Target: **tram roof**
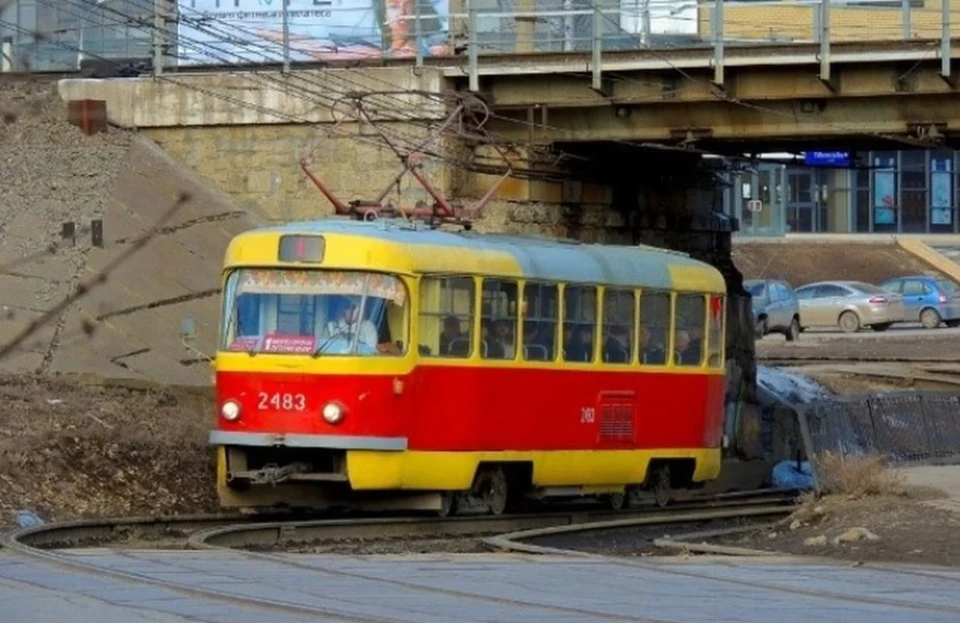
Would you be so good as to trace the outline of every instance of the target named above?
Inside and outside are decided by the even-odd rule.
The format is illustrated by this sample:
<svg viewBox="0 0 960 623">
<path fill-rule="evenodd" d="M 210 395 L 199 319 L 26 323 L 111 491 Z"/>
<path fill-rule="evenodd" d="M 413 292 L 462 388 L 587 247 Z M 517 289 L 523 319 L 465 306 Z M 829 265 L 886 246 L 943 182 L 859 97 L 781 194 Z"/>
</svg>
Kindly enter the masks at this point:
<svg viewBox="0 0 960 623">
<path fill-rule="evenodd" d="M 436 248 L 445 248 L 460 255 L 464 250 L 510 256 L 519 267 L 525 279 L 600 284 L 614 286 L 704 290 L 712 292 L 725 291 L 724 279 L 717 269 L 680 252 L 643 245 L 634 246 L 597 244 L 541 237 L 437 230 L 384 219 L 371 222 L 332 218 L 259 228 L 242 234 L 238 238 L 268 234 L 332 234 L 370 238 L 404 246 L 403 252 L 420 272 L 437 272 L 431 265 L 436 259 Z M 688 288 L 677 281 L 691 281 Z"/>
</svg>

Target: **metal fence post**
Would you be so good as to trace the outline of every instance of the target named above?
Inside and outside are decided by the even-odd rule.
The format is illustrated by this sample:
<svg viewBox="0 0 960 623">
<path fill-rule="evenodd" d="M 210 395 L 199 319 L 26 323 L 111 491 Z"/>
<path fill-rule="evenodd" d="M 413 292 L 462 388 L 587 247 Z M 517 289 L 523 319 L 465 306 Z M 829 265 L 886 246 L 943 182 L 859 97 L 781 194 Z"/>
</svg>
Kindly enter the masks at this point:
<svg viewBox="0 0 960 623">
<path fill-rule="evenodd" d="M 416 49 L 415 66 L 418 70 L 422 69 L 424 60 L 422 49 L 422 33 L 421 10 L 420 0 L 414 0 L 415 12 L 415 21 L 414 25 L 415 29 L 415 45 Z"/>
<path fill-rule="evenodd" d="M 154 20 L 152 43 L 153 51 L 153 72 L 155 76 L 160 76 L 163 72 L 164 57 L 163 52 L 164 37 L 166 33 L 166 19 L 165 12 L 167 0 L 154 0 L 153 6 L 154 10 Z"/>
<path fill-rule="evenodd" d="M 478 24 L 476 9 L 472 6 L 473 2 L 468 2 L 468 53 L 469 75 L 469 90 L 472 92 L 479 92 L 478 61 L 478 47 L 479 43 L 477 29 L 477 22 Z"/>
<path fill-rule="evenodd" d="M 912 38 L 912 26 L 911 21 L 912 13 L 911 0 L 902 0 L 901 7 L 903 38 L 907 40 Z M 945 4 L 948 0 L 944 0 Z"/>
<path fill-rule="evenodd" d="M 289 0 L 282 0 L 282 35 L 283 57 L 283 73 L 289 73 L 290 69 L 290 50 L 289 27 L 289 15 L 288 10 Z"/>
<path fill-rule="evenodd" d="M 820 40 L 819 38 L 820 49 L 819 53 L 820 59 L 820 80 L 829 85 L 831 78 L 830 49 L 830 0 L 820 0 L 819 11 Z"/>
<path fill-rule="evenodd" d="M 951 73 L 951 34 L 950 15 L 951 3 L 947 0 L 942 0 L 941 5 L 941 44 L 940 48 L 941 62 L 941 76 L 949 82 L 952 78 Z"/>
<path fill-rule="evenodd" d="M 823 485 L 821 480 L 817 463 L 818 459 L 814 446 L 807 416 L 806 408 L 801 406 L 795 406 L 794 409 L 797 416 L 802 441 L 810 468 L 815 493 L 820 496 L 823 492 Z"/>
<path fill-rule="evenodd" d="M 602 13 L 599 5 L 599 1 L 595 1 L 594 5 L 592 30 L 593 34 L 591 47 L 592 55 L 591 65 L 592 71 L 592 89 L 598 92 L 602 91 L 602 71 L 601 67 L 602 59 L 601 53 L 602 43 Z"/>
<path fill-rule="evenodd" d="M 724 0 L 715 0 L 712 19 L 712 32 L 714 47 L 713 63 L 714 65 L 714 75 L 713 82 L 720 87 L 724 84 Z"/>
</svg>

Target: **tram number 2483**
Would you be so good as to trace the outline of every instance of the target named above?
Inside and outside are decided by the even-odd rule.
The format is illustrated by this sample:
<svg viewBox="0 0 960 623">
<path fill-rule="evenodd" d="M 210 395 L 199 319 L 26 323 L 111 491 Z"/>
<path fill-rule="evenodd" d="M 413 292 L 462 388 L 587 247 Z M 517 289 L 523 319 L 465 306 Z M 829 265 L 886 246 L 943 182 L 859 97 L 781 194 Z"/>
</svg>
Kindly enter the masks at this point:
<svg viewBox="0 0 960 623">
<path fill-rule="evenodd" d="M 275 393 L 259 392 L 258 397 L 258 410 L 265 410 L 304 411 L 306 406 L 306 398 L 304 394 L 298 393 Z"/>
</svg>

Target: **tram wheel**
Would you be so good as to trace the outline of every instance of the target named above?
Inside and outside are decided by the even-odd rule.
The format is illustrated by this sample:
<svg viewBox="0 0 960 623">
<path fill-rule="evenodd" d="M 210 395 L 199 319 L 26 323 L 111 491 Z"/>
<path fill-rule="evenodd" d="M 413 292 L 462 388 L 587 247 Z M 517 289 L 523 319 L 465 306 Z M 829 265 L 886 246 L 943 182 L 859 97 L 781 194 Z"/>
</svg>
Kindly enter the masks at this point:
<svg viewBox="0 0 960 623">
<path fill-rule="evenodd" d="M 507 506 L 508 500 L 508 483 L 503 469 L 500 466 L 488 468 L 484 470 L 481 481 L 480 493 L 491 514 L 497 516 L 502 515 Z"/>
<path fill-rule="evenodd" d="M 625 493 L 614 493 L 606 496 L 606 503 L 613 511 L 617 512 L 623 509 L 625 505 L 626 497 Z"/>
<path fill-rule="evenodd" d="M 657 506 L 662 508 L 667 506 L 671 500 L 671 478 L 669 466 L 663 465 L 657 467 L 653 475 L 653 492 Z"/>
<path fill-rule="evenodd" d="M 441 494 L 441 505 L 440 509 L 436 511 L 438 516 L 443 517 L 449 517 L 457 514 L 458 510 L 458 493 L 446 491 Z"/>
</svg>

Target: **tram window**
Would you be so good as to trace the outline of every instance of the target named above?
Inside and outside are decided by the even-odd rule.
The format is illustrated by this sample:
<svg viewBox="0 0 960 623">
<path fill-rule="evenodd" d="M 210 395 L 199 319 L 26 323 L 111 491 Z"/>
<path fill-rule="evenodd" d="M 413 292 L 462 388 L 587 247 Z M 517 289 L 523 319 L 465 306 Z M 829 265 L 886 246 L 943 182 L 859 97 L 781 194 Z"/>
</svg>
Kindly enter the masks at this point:
<svg viewBox="0 0 960 623">
<path fill-rule="evenodd" d="M 424 277 L 421 282 L 420 291 L 419 333 L 420 353 L 425 356 L 438 357 L 469 358 L 472 353 L 472 338 L 474 322 L 474 304 L 475 298 L 474 281 L 472 277 Z"/>
<path fill-rule="evenodd" d="M 708 337 L 709 359 L 708 366 L 715 368 L 722 368 L 724 365 L 723 344 L 724 330 L 724 325 L 723 321 L 725 300 L 723 296 L 714 295 L 710 297 L 710 311 L 708 329 L 709 327 Z"/>
<path fill-rule="evenodd" d="M 551 361 L 555 359 L 557 326 L 558 320 L 558 286 L 536 283 L 527 283 L 524 288 L 524 303 L 523 346 L 524 360 L 531 361 Z"/>
<path fill-rule="evenodd" d="M 643 291 L 640 296 L 641 308 L 639 339 L 639 346 L 638 351 L 641 364 L 652 365 L 662 365 L 666 363 L 666 353 L 669 346 L 668 334 L 670 327 L 670 295 L 664 292 L 650 291 Z"/>
<path fill-rule="evenodd" d="M 683 366 L 700 366 L 703 361 L 703 341 L 705 330 L 706 313 L 705 296 L 701 294 L 677 294 L 676 299 L 676 317 L 674 325 L 674 357 L 677 364 Z"/>
<path fill-rule="evenodd" d="M 232 271 L 225 288 L 221 347 L 230 351 L 268 352 L 277 354 L 323 356 L 361 355 L 402 355 L 405 350 L 408 316 L 407 289 L 399 278 L 389 275 L 356 271 L 330 271 L 244 268 Z"/>
<path fill-rule="evenodd" d="M 632 290 L 605 289 L 603 299 L 603 341 L 602 356 L 604 362 L 626 364 L 632 362 L 632 349 L 634 330 L 635 296 Z"/>
<path fill-rule="evenodd" d="M 566 286 L 564 293 L 564 360 L 574 362 L 592 362 L 594 358 L 594 349 L 597 320 L 597 291 L 596 287 L 574 286 Z"/>
<path fill-rule="evenodd" d="M 518 312 L 517 303 L 518 286 L 516 282 L 491 279 L 485 279 L 482 286 L 481 299 L 481 356 L 486 359 L 515 360 Z"/>
</svg>

